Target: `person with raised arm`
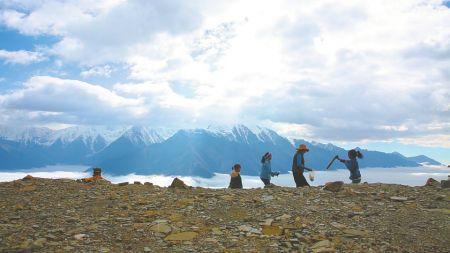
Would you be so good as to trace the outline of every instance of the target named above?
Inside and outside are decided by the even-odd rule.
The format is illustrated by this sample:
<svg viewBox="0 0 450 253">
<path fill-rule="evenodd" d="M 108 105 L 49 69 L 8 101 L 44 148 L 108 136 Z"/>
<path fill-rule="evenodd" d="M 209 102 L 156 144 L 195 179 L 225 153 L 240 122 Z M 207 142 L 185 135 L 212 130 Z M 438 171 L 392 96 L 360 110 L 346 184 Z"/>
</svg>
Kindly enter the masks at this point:
<svg viewBox="0 0 450 253">
<path fill-rule="evenodd" d="M 359 169 L 359 165 L 357 159 L 357 158 L 361 159 L 363 158 L 363 154 L 359 151 L 354 149 L 348 151 L 348 154 L 349 160 L 341 159 L 338 156 L 337 158 L 340 162 L 344 163 L 347 168 L 350 172 L 350 176 L 349 179 L 352 180 L 352 183 L 357 184 L 361 182 L 361 174 Z"/>
</svg>

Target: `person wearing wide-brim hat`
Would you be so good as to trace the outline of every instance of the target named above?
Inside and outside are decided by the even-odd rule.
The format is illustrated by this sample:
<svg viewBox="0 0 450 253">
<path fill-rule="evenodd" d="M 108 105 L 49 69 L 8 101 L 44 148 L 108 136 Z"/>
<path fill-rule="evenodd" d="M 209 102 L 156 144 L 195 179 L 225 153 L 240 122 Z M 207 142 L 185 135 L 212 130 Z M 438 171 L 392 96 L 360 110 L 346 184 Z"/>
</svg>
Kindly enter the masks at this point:
<svg viewBox="0 0 450 253">
<path fill-rule="evenodd" d="M 313 171 L 310 169 L 305 167 L 305 163 L 304 154 L 309 151 L 305 144 L 301 144 L 297 149 L 297 151 L 294 156 L 293 158 L 292 171 L 295 183 L 296 183 L 296 187 L 310 186 L 309 185 L 307 181 L 303 174 L 304 170 Z"/>
</svg>

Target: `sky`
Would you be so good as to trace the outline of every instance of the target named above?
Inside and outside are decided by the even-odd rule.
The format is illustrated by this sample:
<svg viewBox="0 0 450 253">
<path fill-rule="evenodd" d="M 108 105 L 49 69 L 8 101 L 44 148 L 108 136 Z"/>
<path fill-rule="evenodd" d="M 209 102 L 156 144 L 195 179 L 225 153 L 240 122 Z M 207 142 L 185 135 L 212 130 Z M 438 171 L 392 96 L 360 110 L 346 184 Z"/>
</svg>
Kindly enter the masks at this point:
<svg viewBox="0 0 450 253">
<path fill-rule="evenodd" d="M 335 143 L 348 147 L 360 146 L 385 151 L 398 150 L 407 155 L 425 154 L 450 164 L 450 1 L 435 0 L 319 1 L 251 1 L 113 0 L 48 1 L 44 0 L 0 0 L 0 125 L 64 127 L 78 125 L 140 125 L 183 128 L 204 127 L 213 124 L 256 124 L 269 127 L 288 137 Z"/>
</svg>

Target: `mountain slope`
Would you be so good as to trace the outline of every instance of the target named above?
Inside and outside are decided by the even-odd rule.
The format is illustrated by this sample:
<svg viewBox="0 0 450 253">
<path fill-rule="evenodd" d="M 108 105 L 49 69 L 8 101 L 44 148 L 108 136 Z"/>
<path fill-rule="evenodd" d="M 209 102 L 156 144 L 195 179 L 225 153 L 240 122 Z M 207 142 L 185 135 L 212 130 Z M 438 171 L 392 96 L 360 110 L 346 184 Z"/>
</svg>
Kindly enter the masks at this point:
<svg viewBox="0 0 450 253">
<path fill-rule="evenodd" d="M 126 174 L 130 173 L 211 176 L 215 173 L 229 173 L 233 164 L 239 163 L 243 166 L 242 174 L 259 175 L 261 156 L 266 152 L 271 152 L 273 156 L 272 164 L 273 170 L 285 173 L 291 170 L 293 156 L 295 152 L 295 147 L 302 143 L 307 145 L 310 150 L 305 156 L 307 166 L 317 170 L 323 170 L 331 159 L 337 154 L 342 158 L 347 158 L 347 151 L 332 144 L 325 144 L 300 140 L 291 141 L 271 130 L 266 128 L 258 127 L 251 129 L 243 125 L 227 127 L 211 126 L 205 129 L 178 130 L 175 134 L 173 130 L 157 129 L 139 126 L 120 128 L 92 127 L 73 127 L 61 130 L 52 130 L 44 128 L 27 128 L 19 129 L 15 132 L 13 128 L 0 127 L 0 169 L 6 170 L 21 169 L 57 164 L 82 164 L 102 167 L 110 174 Z M 362 150 L 365 157 L 360 160 L 360 167 L 379 167 L 420 166 L 419 162 L 430 161 L 425 156 L 409 158 L 397 153 L 385 153 L 376 151 Z M 344 168 L 343 164 L 335 162 L 331 168 Z"/>
<path fill-rule="evenodd" d="M 422 164 L 435 165 L 442 165 L 441 163 L 424 155 L 417 155 L 419 156 L 407 157 L 408 160 L 418 163 Z"/>
</svg>

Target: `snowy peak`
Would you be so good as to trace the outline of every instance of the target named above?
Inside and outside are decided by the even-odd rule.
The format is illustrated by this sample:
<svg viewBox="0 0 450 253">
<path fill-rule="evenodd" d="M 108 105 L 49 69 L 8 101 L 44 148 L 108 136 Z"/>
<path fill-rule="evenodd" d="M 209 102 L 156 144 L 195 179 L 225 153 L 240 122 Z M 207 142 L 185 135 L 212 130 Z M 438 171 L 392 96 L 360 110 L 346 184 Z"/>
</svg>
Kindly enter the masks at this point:
<svg viewBox="0 0 450 253">
<path fill-rule="evenodd" d="M 174 131 L 169 129 L 156 129 L 148 127 L 142 126 L 131 126 L 121 137 L 128 139 L 132 144 L 140 146 L 143 145 L 148 145 L 162 142 L 171 137 L 174 133 Z"/>
<path fill-rule="evenodd" d="M 267 143 L 277 144 L 281 139 L 285 139 L 287 142 L 288 140 L 284 138 L 279 135 L 274 131 L 268 128 L 257 126 L 255 130 L 255 133 L 260 141 Z"/>
<path fill-rule="evenodd" d="M 313 141 L 311 141 L 311 144 L 322 149 L 330 151 L 340 150 L 341 148 L 330 143 L 326 144 L 321 143 Z"/>
<path fill-rule="evenodd" d="M 285 138 L 279 135 L 274 131 L 268 128 L 263 127 L 259 126 L 253 127 L 252 129 L 242 124 L 231 126 L 223 126 L 211 125 L 206 128 L 207 131 L 216 136 L 221 136 L 230 140 L 237 142 L 245 143 L 249 144 L 253 141 L 258 140 L 264 143 L 268 143 L 275 144 L 283 139 L 289 141 Z"/>
<path fill-rule="evenodd" d="M 84 144 L 90 145 L 96 141 L 102 139 L 108 144 L 120 137 L 124 132 L 126 128 L 97 127 L 77 126 L 75 127 L 71 127 L 64 129 L 54 131 L 51 139 L 49 144 L 55 143 L 56 141 L 60 141 L 61 143 L 66 144 L 70 143 L 76 140 L 81 140 Z"/>
<path fill-rule="evenodd" d="M 52 130 L 44 127 L 14 127 L 0 126 L 0 139 L 6 139 L 4 140 L 14 141 L 26 144 L 42 144 L 47 143 L 52 134 Z"/>
</svg>

